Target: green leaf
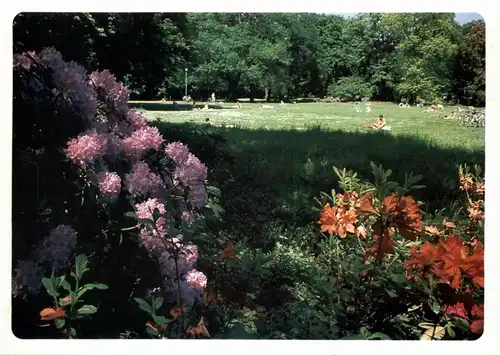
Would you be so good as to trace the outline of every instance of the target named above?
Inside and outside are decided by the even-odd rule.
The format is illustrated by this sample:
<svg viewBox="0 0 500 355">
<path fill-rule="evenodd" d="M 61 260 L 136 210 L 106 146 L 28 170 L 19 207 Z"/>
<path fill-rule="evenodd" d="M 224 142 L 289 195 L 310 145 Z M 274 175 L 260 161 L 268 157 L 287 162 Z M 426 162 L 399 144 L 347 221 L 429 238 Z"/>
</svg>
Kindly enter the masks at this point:
<svg viewBox="0 0 500 355">
<path fill-rule="evenodd" d="M 76 257 L 75 268 L 76 279 L 80 279 L 87 270 L 88 259 L 86 255 L 85 254 L 81 254 Z"/>
<path fill-rule="evenodd" d="M 371 264 L 363 264 L 359 266 L 359 272 L 365 272 L 370 270 L 373 269 L 373 265 Z"/>
<path fill-rule="evenodd" d="M 59 289 L 64 281 L 65 281 L 65 277 L 67 276 L 63 275 L 59 277 L 57 281 L 57 287 L 55 288 Z"/>
<path fill-rule="evenodd" d="M 154 312 L 150 304 L 149 304 L 144 300 L 140 298 L 134 298 L 134 299 L 138 304 L 140 309 L 148 313 L 149 314 L 154 314 Z"/>
<path fill-rule="evenodd" d="M 71 291 L 71 286 L 69 282 L 65 280 L 64 280 L 61 285 L 63 289 L 68 290 L 66 291 Z"/>
<path fill-rule="evenodd" d="M 171 320 L 163 316 L 153 316 L 154 321 L 156 325 L 160 326 L 170 322 Z"/>
<path fill-rule="evenodd" d="M 450 337 L 455 337 L 456 335 L 455 331 L 453 330 L 453 326 L 451 322 L 449 322 L 446 326 L 446 330 Z"/>
<path fill-rule="evenodd" d="M 59 295 L 59 294 L 54 287 L 54 285 L 51 279 L 49 278 L 44 277 L 42 280 L 42 282 L 48 294 L 53 297 L 58 297 Z"/>
<path fill-rule="evenodd" d="M 146 330 L 147 333 L 153 337 L 157 338 L 159 334 L 157 331 L 149 327 L 147 327 Z"/>
<path fill-rule="evenodd" d="M 133 218 L 135 219 L 136 217 L 136 213 L 131 211 L 127 212 L 123 215 L 126 217 Z"/>
<path fill-rule="evenodd" d="M 389 336 L 383 333 L 379 332 L 375 332 L 370 336 L 366 339 L 372 340 L 376 339 L 385 340 L 392 340 Z"/>
<path fill-rule="evenodd" d="M 388 289 L 386 291 L 389 296 L 389 297 L 393 298 L 397 298 L 399 296 L 396 293 Z"/>
<path fill-rule="evenodd" d="M 54 322 L 55 326 L 57 329 L 61 329 L 65 324 L 65 319 L 63 319 L 57 318 L 59 319 L 55 319 Z"/>
<path fill-rule="evenodd" d="M 108 286 L 104 284 L 100 283 L 89 283 L 79 288 L 76 293 L 76 300 L 80 299 L 83 295 L 85 293 L 90 290 L 95 289 L 105 290 L 108 289 Z"/>
<path fill-rule="evenodd" d="M 88 315 L 93 314 L 97 312 L 97 308 L 95 306 L 91 305 L 85 305 L 83 306 L 77 310 L 77 313 L 81 315 Z"/>
<path fill-rule="evenodd" d="M 153 310 L 156 311 L 161 308 L 162 305 L 164 301 L 163 297 L 158 297 L 154 299 L 153 304 Z"/>
<path fill-rule="evenodd" d="M 438 314 L 441 310 L 441 304 L 433 297 L 432 297 L 428 300 L 428 304 L 432 311 L 436 314 Z"/>
<path fill-rule="evenodd" d="M 154 228 L 155 224 L 154 221 L 150 219 L 139 218 L 137 219 L 140 224 L 149 225 L 153 226 Z"/>
<path fill-rule="evenodd" d="M 82 287 L 88 288 L 89 290 L 93 289 L 106 290 L 108 289 L 108 286 L 104 284 L 100 283 L 89 283 L 87 284 L 86 284 Z"/>
<path fill-rule="evenodd" d="M 74 328 L 70 328 L 70 334 L 72 338 L 75 338 L 77 335 L 77 333 L 75 329 Z"/>
</svg>

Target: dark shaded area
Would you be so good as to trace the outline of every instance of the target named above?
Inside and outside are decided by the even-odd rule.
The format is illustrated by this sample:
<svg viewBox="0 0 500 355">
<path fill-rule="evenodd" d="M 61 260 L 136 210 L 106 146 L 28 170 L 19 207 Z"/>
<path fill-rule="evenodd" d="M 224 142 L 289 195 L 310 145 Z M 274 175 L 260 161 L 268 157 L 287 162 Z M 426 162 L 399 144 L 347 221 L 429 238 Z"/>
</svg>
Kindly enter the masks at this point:
<svg viewBox="0 0 500 355">
<path fill-rule="evenodd" d="M 383 132 L 364 133 L 360 132 L 327 131 L 317 128 L 305 131 L 287 130 L 248 130 L 240 128 L 223 128 L 197 125 L 189 123 L 179 124 L 155 122 L 168 141 L 180 140 L 192 147 L 195 153 L 199 154 L 196 142 L 203 140 L 205 135 L 221 135 L 228 139 L 228 143 L 218 142 L 218 150 L 233 158 L 229 171 L 222 175 L 220 171 L 208 178 L 222 188 L 222 205 L 226 211 L 224 229 L 231 233 L 250 236 L 256 247 L 271 247 L 274 243 L 267 238 L 269 226 L 276 225 L 286 227 L 298 227 L 312 225 L 318 218 L 315 199 L 322 191 L 328 193 L 333 189 L 340 192 L 332 167 L 351 169 L 362 179 L 373 181 L 370 161 L 393 171 L 391 180 L 404 184 L 405 173 L 421 174 L 425 189 L 415 191 L 414 196 L 425 204 L 421 207 L 428 213 L 444 208 L 459 197 L 457 165 L 466 163 L 484 165 L 485 158 L 484 151 L 471 151 L 455 148 L 443 148 L 411 136 L 396 136 Z"/>
</svg>

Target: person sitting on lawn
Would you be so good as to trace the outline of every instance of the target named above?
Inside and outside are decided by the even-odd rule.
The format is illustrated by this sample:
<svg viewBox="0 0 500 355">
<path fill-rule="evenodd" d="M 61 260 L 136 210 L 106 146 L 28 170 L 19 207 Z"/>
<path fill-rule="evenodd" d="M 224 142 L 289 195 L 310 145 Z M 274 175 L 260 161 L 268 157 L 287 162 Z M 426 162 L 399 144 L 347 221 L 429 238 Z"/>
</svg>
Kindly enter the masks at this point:
<svg viewBox="0 0 500 355">
<path fill-rule="evenodd" d="M 374 124 L 366 124 L 362 126 L 365 128 L 378 129 L 382 129 L 386 126 L 386 122 L 383 115 L 379 115 L 378 119 L 377 120 Z"/>
</svg>

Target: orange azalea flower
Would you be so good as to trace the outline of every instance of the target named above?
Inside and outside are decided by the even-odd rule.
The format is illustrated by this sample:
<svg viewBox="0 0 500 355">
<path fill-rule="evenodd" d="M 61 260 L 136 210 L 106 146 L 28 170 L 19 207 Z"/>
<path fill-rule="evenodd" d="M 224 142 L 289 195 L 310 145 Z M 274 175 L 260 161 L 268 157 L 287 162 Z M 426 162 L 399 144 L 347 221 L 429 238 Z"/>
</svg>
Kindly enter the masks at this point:
<svg viewBox="0 0 500 355">
<path fill-rule="evenodd" d="M 374 209 L 372 198 L 373 200 L 373 196 L 371 192 L 367 192 L 369 193 L 364 194 L 360 201 L 358 208 L 358 211 L 363 214 L 375 214 L 376 212 L 375 207 Z"/>
<path fill-rule="evenodd" d="M 422 217 L 420 213 L 420 204 L 415 201 L 412 196 L 404 196 L 399 198 L 396 211 L 398 211 L 394 217 L 394 221 L 395 225 L 398 229 L 398 233 L 409 239 L 415 240 L 417 236 L 421 233 L 422 229 Z"/>
<path fill-rule="evenodd" d="M 359 196 L 357 192 L 356 191 L 352 191 L 350 192 L 346 192 L 343 194 L 337 194 L 336 197 L 337 204 L 341 206 L 343 205 L 349 207 L 347 208 L 356 207 L 359 203 Z"/>
<path fill-rule="evenodd" d="M 440 249 L 440 258 L 442 262 L 439 266 L 432 271 L 444 281 L 449 283 L 452 288 L 460 288 L 462 276 L 462 270 L 468 268 L 468 260 L 469 248 L 463 244 L 463 241 L 457 236 L 451 236 L 445 240 L 441 240 L 438 245 Z"/>
<path fill-rule="evenodd" d="M 474 318 L 474 320 L 471 325 L 471 331 L 476 334 L 480 334 L 483 332 L 484 322 L 484 304 L 479 304 L 481 305 L 474 305 L 472 309 L 472 315 Z"/>
<path fill-rule="evenodd" d="M 169 313 L 175 318 L 173 319 L 177 318 L 183 314 L 187 312 L 187 310 L 184 306 L 182 299 L 180 303 L 179 303 L 171 309 Z"/>
<path fill-rule="evenodd" d="M 41 320 L 52 320 L 56 319 L 63 318 L 66 316 L 64 309 L 60 307 L 56 307 L 55 309 L 53 308 L 46 308 L 44 309 L 40 312 Z"/>
<path fill-rule="evenodd" d="M 474 250 L 473 254 L 469 257 L 467 261 L 468 263 L 466 273 L 471 280 L 474 285 L 478 287 L 484 288 L 484 250 L 483 246 L 480 241 L 476 240 L 474 243 Z"/>
<path fill-rule="evenodd" d="M 354 210 L 345 211 L 345 209 L 341 207 L 337 206 L 333 206 L 333 207 L 326 203 L 320 215 L 320 220 L 316 223 L 321 224 L 321 232 L 327 232 L 331 235 L 337 234 L 339 237 L 344 238 L 347 236 L 347 232 L 351 233 L 355 233 L 355 224 L 357 220 L 356 214 Z"/>
<path fill-rule="evenodd" d="M 236 252 L 233 247 L 233 245 L 231 241 L 228 242 L 228 243 L 220 253 L 218 258 L 221 260 L 231 260 L 236 258 Z"/>
<path fill-rule="evenodd" d="M 210 335 L 207 329 L 204 324 L 204 319 L 205 318 L 201 317 L 200 321 L 197 326 L 190 325 L 186 331 L 186 334 L 193 336 L 200 335 L 204 335 L 208 337 L 210 337 Z"/>
<path fill-rule="evenodd" d="M 429 235 L 434 236 L 439 236 L 444 232 L 439 231 L 436 226 L 430 225 L 432 226 L 427 226 L 426 225 L 425 230 Z"/>
<path fill-rule="evenodd" d="M 485 191 L 485 185 L 484 181 L 478 181 L 480 182 L 476 182 L 475 188 L 475 192 L 479 195 L 484 195 Z"/>
<path fill-rule="evenodd" d="M 463 174 L 459 176 L 461 187 L 460 185 L 460 190 L 469 192 L 473 192 L 472 191 L 474 187 L 474 183 L 473 178 L 471 174 Z"/>
<path fill-rule="evenodd" d="M 383 232 L 379 221 L 373 227 L 373 232 L 372 236 L 374 243 L 371 247 L 366 250 L 366 256 L 373 256 L 377 259 L 381 259 L 384 255 L 392 252 L 394 243 L 392 236 L 394 233 L 394 229 L 390 227 L 389 228 L 385 228 Z"/>
<path fill-rule="evenodd" d="M 470 202 L 468 209 L 469 215 L 469 219 L 477 221 L 480 220 L 484 220 L 484 211 L 482 211 L 481 205 L 481 201 L 472 201 L 474 202 Z"/>
<path fill-rule="evenodd" d="M 356 233 L 355 233 L 357 237 L 362 237 L 364 239 L 366 238 L 367 232 L 366 228 L 363 226 L 358 226 L 356 229 Z"/>
<path fill-rule="evenodd" d="M 418 245 L 414 244 L 410 252 L 411 260 L 415 265 L 423 267 L 430 265 L 434 263 L 438 256 L 438 250 L 435 246 L 428 242 L 425 242 L 417 253 L 417 246 Z"/>
<path fill-rule="evenodd" d="M 456 224 L 454 222 L 448 221 L 445 219 L 443 221 L 443 226 L 447 229 L 452 229 L 456 228 Z"/>
</svg>

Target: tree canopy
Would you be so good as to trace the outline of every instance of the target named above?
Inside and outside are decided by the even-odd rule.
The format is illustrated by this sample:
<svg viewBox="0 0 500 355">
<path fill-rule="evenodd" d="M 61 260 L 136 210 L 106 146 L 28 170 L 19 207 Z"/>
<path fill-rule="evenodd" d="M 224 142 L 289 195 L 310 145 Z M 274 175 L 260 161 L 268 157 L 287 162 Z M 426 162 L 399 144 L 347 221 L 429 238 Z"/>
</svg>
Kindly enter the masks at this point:
<svg viewBox="0 0 500 355">
<path fill-rule="evenodd" d="M 459 26 L 454 20 L 454 14 L 440 13 L 366 13 L 347 18 L 334 15 L 291 13 L 87 13 L 38 14 L 22 13 L 14 21 L 14 45 L 16 50 L 38 50 L 47 46 L 55 46 L 67 59 L 84 63 L 90 69 L 109 69 L 132 90 L 132 98 L 155 99 L 166 97 L 179 98 L 184 95 L 185 69 L 188 69 L 188 91 L 193 98 L 207 99 L 213 91 L 218 96 L 233 100 L 239 97 L 282 99 L 301 97 L 341 96 L 348 100 L 365 97 L 378 100 L 395 101 L 406 99 L 411 102 L 419 100 L 433 101 L 443 98 L 466 104 L 485 105 L 485 31 L 484 20 Z"/>
</svg>

